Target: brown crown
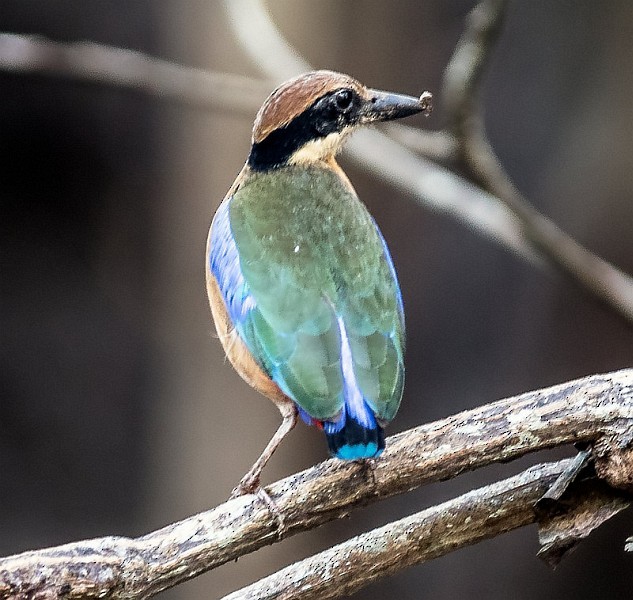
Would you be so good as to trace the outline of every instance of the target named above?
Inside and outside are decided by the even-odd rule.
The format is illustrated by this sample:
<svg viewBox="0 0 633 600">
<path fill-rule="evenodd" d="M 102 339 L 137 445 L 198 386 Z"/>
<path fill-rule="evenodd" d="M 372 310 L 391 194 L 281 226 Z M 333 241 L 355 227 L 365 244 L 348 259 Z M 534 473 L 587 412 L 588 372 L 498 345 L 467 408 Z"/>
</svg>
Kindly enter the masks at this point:
<svg viewBox="0 0 633 600">
<path fill-rule="evenodd" d="M 286 125 L 310 106 L 319 98 L 329 92 L 345 87 L 355 89 L 360 95 L 365 95 L 365 87 L 350 76 L 332 71 L 322 70 L 303 74 L 285 82 L 275 89 L 266 100 L 258 112 L 253 126 L 253 143 L 260 143 L 269 133 Z"/>
</svg>

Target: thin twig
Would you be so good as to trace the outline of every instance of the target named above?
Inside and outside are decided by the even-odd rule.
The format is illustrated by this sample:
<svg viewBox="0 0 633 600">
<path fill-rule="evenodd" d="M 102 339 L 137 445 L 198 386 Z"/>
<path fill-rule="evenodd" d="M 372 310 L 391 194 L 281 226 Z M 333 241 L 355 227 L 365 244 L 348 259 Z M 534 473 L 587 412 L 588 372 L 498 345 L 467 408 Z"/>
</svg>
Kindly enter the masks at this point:
<svg viewBox="0 0 633 600">
<path fill-rule="evenodd" d="M 495 462 L 512 460 L 533 451 L 579 442 L 592 442 L 597 469 L 612 485 L 630 486 L 633 460 L 621 449 L 630 444 L 633 433 L 633 369 L 602 375 L 596 375 L 503 400 L 389 437 L 387 448 L 370 475 L 356 464 L 330 460 L 271 485 L 268 492 L 285 517 L 284 538 L 348 514 L 353 509 L 434 481 L 444 480 Z M 277 522 L 255 496 L 245 496 L 230 501 L 214 509 L 138 538 L 109 537 L 24 553 L 0 560 L 0 598 L 19 597 L 55 598 L 63 590 L 65 598 L 97 598 L 106 595 L 111 598 L 147 597 L 278 540 Z M 622 470 L 624 457 L 629 473 Z"/>
<path fill-rule="evenodd" d="M 483 0 L 470 12 L 465 30 L 445 71 L 442 100 L 446 109 L 448 122 L 447 132 L 438 134 L 445 144 L 454 143 L 448 148 L 455 154 L 455 163 L 469 179 L 504 203 L 520 223 L 521 234 L 533 248 L 574 281 L 633 323 L 633 278 L 586 249 L 533 207 L 516 188 L 499 161 L 486 136 L 480 90 L 483 75 L 488 65 L 498 37 L 507 6 L 507 0 Z M 415 142 L 416 130 L 402 126 L 397 133 L 398 139 L 409 147 L 428 155 L 429 136 L 425 135 Z"/>
<path fill-rule="evenodd" d="M 222 600 L 282 600 L 297 599 L 306 600 L 331 598 L 349 595 L 376 580 L 416 564 L 422 563 L 537 521 L 534 504 L 569 464 L 569 460 L 534 466 L 516 476 L 467 493 L 459 497 L 358 536 L 285 568 L 247 587 L 226 596 Z M 586 489 L 582 496 L 570 499 L 567 514 L 575 512 L 576 525 L 590 531 L 597 525 L 587 516 L 605 511 L 611 517 L 628 507 L 628 501 L 613 493 L 593 493 Z M 578 539 L 567 532 L 566 543 L 571 545 Z M 581 505 L 583 511 L 574 510 Z"/>
<path fill-rule="evenodd" d="M 401 124 L 396 122 L 383 124 L 383 127 L 390 138 L 419 155 L 444 166 L 448 166 L 454 164 L 457 158 L 457 141 L 455 137 L 447 131 L 428 131 Z"/>
<path fill-rule="evenodd" d="M 479 115 L 481 81 L 489 63 L 491 55 L 501 30 L 502 22 L 505 16 L 508 4 L 507 0 L 482 0 L 472 10 L 466 20 L 466 28 L 457 44 L 444 75 L 442 95 L 448 122 L 447 130 L 460 142 L 464 136 L 462 129 L 466 121 Z"/>
<path fill-rule="evenodd" d="M 224 109 L 253 115 L 270 91 L 270 83 L 236 75 L 212 72 L 176 64 L 149 56 L 140 52 L 89 42 L 65 43 L 55 42 L 39 36 L 8 33 L 0 33 L 0 69 L 14 73 L 61 77 L 98 85 L 106 85 L 136 90 L 167 100 L 204 109 Z"/>
</svg>

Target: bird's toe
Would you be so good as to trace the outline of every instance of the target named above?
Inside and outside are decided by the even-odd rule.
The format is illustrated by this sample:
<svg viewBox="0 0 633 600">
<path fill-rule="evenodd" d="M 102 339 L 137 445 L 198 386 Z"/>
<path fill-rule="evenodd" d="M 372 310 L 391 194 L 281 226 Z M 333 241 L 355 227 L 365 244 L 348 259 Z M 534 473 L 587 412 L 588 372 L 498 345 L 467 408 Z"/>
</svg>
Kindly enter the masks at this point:
<svg viewBox="0 0 633 600">
<path fill-rule="evenodd" d="M 229 500 L 245 495 L 253 494 L 265 505 L 277 524 L 277 533 L 280 539 L 282 537 L 286 529 L 284 516 L 278 506 L 270 496 L 266 490 L 260 484 L 259 477 L 255 478 L 247 475 L 240 482 L 232 491 Z"/>
</svg>

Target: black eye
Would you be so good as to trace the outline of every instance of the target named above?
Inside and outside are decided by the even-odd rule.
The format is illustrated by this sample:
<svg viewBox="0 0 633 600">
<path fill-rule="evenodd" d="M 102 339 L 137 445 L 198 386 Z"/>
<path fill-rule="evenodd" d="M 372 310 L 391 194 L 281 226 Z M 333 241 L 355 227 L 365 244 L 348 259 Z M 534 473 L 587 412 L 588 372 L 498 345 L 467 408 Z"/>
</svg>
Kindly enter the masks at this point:
<svg viewBox="0 0 633 600">
<path fill-rule="evenodd" d="M 350 109 L 351 105 L 352 105 L 353 95 L 352 91 L 348 89 L 344 89 L 337 92 L 334 96 L 334 102 L 338 110 L 345 112 Z"/>
</svg>

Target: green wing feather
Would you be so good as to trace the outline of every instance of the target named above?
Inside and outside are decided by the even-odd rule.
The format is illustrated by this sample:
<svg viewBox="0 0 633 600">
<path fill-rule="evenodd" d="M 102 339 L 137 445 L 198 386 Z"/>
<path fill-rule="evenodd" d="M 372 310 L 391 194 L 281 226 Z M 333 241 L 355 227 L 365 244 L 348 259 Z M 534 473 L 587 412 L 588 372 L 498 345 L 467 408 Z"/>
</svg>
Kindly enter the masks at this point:
<svg viewBox="0 0 633 600">
<path fill-rule="evenodd" d="M 314 419 L 325 420 L 334 418 L 342 409 L 344 401 L 340 322 L 349 341 L 355 378 L 363 396 L 379 418 L 387 422 L 395 415 L 401 398 L 404 377 L 403 356 L 404 332 L 402 308 L 397 281 L 383 240 L 366 208 L 333 171 L 314 167 L 288 167 L 271 172 L 250 174 L 229 203 L 230 228 L 239 254 L 241 271 L 255 305 L 237 325 L 238 331 L 257 361 L 289 396 Z"/>
</svg>

